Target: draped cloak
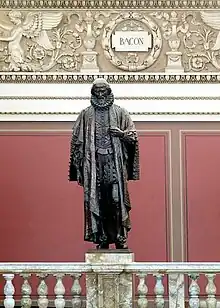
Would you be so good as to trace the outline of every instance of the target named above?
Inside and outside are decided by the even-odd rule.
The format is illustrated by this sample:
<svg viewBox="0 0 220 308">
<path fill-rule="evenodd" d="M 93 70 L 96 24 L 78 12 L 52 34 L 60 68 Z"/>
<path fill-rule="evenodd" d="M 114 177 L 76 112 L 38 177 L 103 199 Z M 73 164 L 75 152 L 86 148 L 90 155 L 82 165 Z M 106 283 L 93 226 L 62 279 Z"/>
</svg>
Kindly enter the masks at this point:
<svg viewBox="0 0 220 308">
<path fill-rule="evenodd" d="M 69 176 L 69 181 L 77 181 L 80 186 L 83 186 L 84 190 L 84 212 L 85 216 L 84 229 L 84 240 L 97 243 L 96 235 L 98 232 L 98 226 L 97 222 L 100 217 L 100 207 L 99 205 L 96 167 L 95 144 L 95 111 L 93 106 L 89 106 L 89 107 L 81 111 L 74 125 L 72 135 L 70 153 Z M 123 226 L 127 232 L 131 229 L 129 213 L 131 206 L 127 186 L 127 180 L 139 180 L 139 151 L 137 135 L 134 124 L 131 119 L 129 113 L 124 109 L 113 103 L 109 108 L 110 127 L 119 127 L 124 133 L 123 137 L 112 136 L 112 142 L 114 157 L 116 171 L 118 179 L 119 191 L 119 206 L 121 214 L 121 226 Z M 119 170 L 119 166 L 122 166 L 122 170 Z"/>
</svg>

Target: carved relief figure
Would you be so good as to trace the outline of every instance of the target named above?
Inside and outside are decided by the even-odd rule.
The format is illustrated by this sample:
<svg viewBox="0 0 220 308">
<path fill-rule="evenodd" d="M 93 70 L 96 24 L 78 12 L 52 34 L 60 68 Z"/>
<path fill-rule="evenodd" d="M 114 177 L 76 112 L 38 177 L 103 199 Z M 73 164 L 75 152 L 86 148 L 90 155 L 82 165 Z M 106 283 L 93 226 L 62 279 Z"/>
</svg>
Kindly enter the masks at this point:
<svg viewBox="0 0 220 308">
<path fill-rule="evenodd" d="M 139 156 L 137 135 L 134 124 L 126 110 L 114 104 L 114 97 L 111 89 L 105 79 L 97 78 L 94 83 L 91 90 L 91 105 L 80 113 L 75 123 L 73 130 L 71 145 L 69 176 L 69 181 L 77 181 L 84 189 L 85 231 L 84 240 L 97 244 L 97 249 L 103 248 L 108 249 L 110 244 L 114 243 L 117 249 L 127 249 L 127 234 L 131 227 L 130 222 L 129 212 L 131 208 L 127 185 L 127 180 L 139 180 Z"/>
<path fill-rule="evenodd" d="M 58 26 L 61 21 L 63 16 L 62 12 L 55 13 L 43 12 L 29 12 L 25 19 L 20 11 L 10 11 L 8 16 L 12 24 L 6 24 L 0 23 L 0 28 L 1 28 L 9 32 L 9 36 L 0 36 L 0 41 L 8 42 L 9 62 L 9 70 L 12 71 L 27 70 L 27 64 L 24 60 L 24 51 L 21 45 L 21 41 L 23 36 L 24 36 L 33 40 L 42 47 L 47 50 L 53 50 L 54 48 L 50 40 L 46 31 L 54 28 Z"/>
</svg>

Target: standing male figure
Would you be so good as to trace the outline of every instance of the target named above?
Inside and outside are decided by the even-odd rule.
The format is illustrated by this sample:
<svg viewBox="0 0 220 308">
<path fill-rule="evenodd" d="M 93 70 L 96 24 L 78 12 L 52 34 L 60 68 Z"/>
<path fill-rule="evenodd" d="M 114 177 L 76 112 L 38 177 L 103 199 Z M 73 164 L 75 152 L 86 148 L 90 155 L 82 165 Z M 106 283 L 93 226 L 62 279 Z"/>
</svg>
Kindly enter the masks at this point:
<svg viewBox="0 0 220 308">
<path fill-rule="evenodd" d="M 94 81 L 91 91 L 91 106 L 81 111 L 74 125 L 71 143 L 69 173 L 69 180 L 78 182 L 84 189 L 84 207 L 85 219 L 84 240 L 97 244 L 97 249 L 108 249 L 110 244 L 114 243 L 117 249 L 127 249 L 127 233 L 131 229 L 130 222 L 129 212 L 131 208 L 127 185 L 127 180 L 139 180 L 139 154 L 137 134 L 134 124 L 126 110 L 114 104 L 114 97 L 111 88 L 105 79 L 99 78 Z"/>
</svg>

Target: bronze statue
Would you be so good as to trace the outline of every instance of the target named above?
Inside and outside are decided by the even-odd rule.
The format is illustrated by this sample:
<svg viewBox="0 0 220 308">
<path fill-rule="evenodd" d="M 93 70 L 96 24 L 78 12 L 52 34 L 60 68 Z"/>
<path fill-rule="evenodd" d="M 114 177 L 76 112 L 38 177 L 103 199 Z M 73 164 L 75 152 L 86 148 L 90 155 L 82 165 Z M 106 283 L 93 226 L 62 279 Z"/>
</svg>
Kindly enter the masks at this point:
<svg viewBox="0 0 220 308">
<path fill-rule="evenodd" d="M 114 243 L 117 249 L 127 249 L 127 233 L 131 229 L 129 213 L 131 208 L 127 185 L 127 180 L 139 180 L 139 153 L 137 132 L 128 112 L 114 103 L 114 97 L 111 88 L 105 79 L 99 78 L 94 81 L 91 91 L 91 105 L 81 112 L 74 125 L 71 143 L 69 174 L 69 180 L 78 182 L 84 189 L 84 201 L 85 221 L 84 240 L 97 244 L 97 249 L 108 249 L 110 244 Z"/>
</svg>

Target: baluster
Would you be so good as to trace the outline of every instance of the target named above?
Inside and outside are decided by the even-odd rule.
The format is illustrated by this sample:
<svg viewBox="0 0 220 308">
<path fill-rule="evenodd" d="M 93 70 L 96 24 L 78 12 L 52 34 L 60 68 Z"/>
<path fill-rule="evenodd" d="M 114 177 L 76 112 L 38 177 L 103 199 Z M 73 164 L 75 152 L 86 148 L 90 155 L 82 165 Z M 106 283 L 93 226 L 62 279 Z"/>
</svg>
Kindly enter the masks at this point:
<svg viewBox="0 0 220 308">
<path fill-rule="evenodd" d="M 47 274 L 39 274 L 37 275 L 40 279 L 40 282 L 38 286 L 37 291 L 39 297 L 37 303 L 38 301 L 38 307 L 41 308 L 47 308 L 48 306 L 49 301 L 47 297 L 48 293 L 48 289 L 47 285 L 45 281 L 45 279 L 47 276 Z"/>
<path fill-rule="evenodd" d="M 15 290 L 12 281 L 14 278 L 14 274 L 3 274 L 3 276 L 6 281 L 4 288 L 4 296 L 5 294 L 4 304 L 5 308 L 13 308 L 15 305 L 15 301 L 13 297 Z"/>
<path fill-rule="evenodd" d="M 163 282 L 162 280 L 164 275 L 162 274 L 157 274 L 155 275 L 156 281 L 156 283 L 154 288 L 154 292 L 156 296 L 155 303 L 156 307 L 159 308 L 163 308 L 164 306 L 164 289 Z"/>
<path fill-rule="evenodd" d="M 172 273 L 171 272 L 168 276 L 169 288 L 169 308 L 177 308 L 175 307 L 181 308 L 185 308 L 185 301 L 184 282 L 184 274 Z"/>
<path fill-rule="evenodd" d="M 207 277 L 208 281 L 208 283 L 206 287 L 207 299 L 206 298 L 207 307 L 210 308 L 216 308 L 217 302 L 215 295 L 216 295 L 216 287 L 214 281 L 216 274 L 206 274 L 205 276 Z"/>
<path fill-rule="evenodd" d="M 57 308 L 64 308 L 65 306 L 65 300 L 63 295 L 65 294 L 65 288 L 63 284 L 62 280 L 64 276 L 64 274 L 57 274 L 53 276 L 55 276 L 57 280 L 54 290 L 56 297 L 55 302 L 54 300 L 55 306 Z"/>
<path fill-rule="evenodd" d="M 200 304 L 199 307 L 202 308 L 207 308 L 207 305 L 206 300 L 200 300 Z M 217 307 L 218 307 L 218 306 L 217 305 Z"/>
<path fill-rule="evenodd" d="M 81 289 L 80 282 L 81 274 L 74 274 L 76 275 L 71 275 L 73 278 L 73 284 L 71 289 L 72 297 L 73 295 L 72 303 L 72 307 L 75 308 L 81 308 L 82 303 L 81 296 Z"/>
<path fill-rule="evenodd" d="M 21 287 L 22 298 L 21 299 L 21 304 L 22 308 L 30 308 L 32 303 L 31 297 L 32 289 L 30 285 L 28 280 L 31 276 L 31 274 L 22 274 L 19 276 L 23 277 L 24 281 Z"/>
<path fill-rule="evenodd" d="M 137 289 L 138 295 L 138 299 L 137 303 L 139 308 L 147 308 L 148 304 L 147 296 L 148 290 L 148 288 L 145 282 L 145 280 L 147 276 L 147 274 L 137 274 L 137 275 L 139 278 L 139 283 Z"/>
<path fill-rule="evenodd" d="M 200 307 L 200 303 L 199 298 L 200 288 L 197 282 L 199 275 L 197 274 L 189 274 L 188 276 L 190 277 L 191 281 L 189 288 L 190 297 L 189 302 L 189 304 L 190 308 L 198 308 Z"/>
</svg>

